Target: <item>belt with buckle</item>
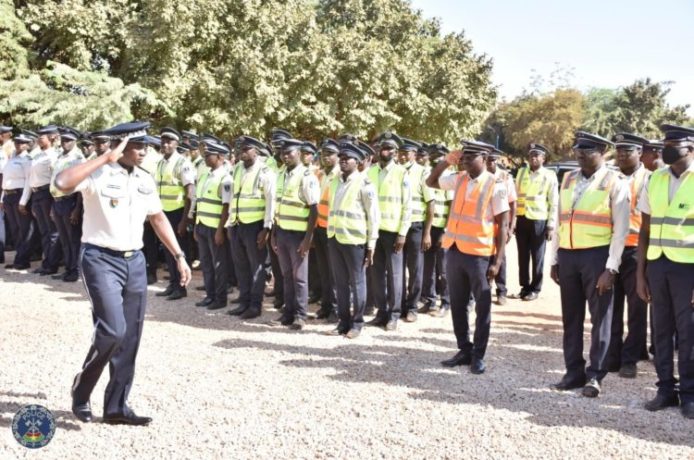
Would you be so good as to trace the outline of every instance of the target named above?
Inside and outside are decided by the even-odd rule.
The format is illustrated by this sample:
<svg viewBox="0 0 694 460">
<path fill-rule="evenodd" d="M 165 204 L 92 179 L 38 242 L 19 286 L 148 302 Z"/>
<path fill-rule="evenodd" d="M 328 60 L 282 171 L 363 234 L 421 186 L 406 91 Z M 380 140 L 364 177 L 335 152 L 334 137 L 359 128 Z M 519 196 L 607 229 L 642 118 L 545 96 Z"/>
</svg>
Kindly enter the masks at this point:
<svg viewBox="0 0 694 460">
<path fill-rule="evenodd" d="M 32 187 L 32 192 L 37 192 L 47 190 L 49 190 L 49 184 L 47 184 L 42 186 L 36 187 Z"/>
<path fill-rule="evenodd" d="M 7 195 L 12 195 L 20 193 L 24 190 L 20 188 L 18 189 L 5 189 L 4 192 Z"/>
<path fill-rule="evenodd" d="M 132 257 L 140 251 L 138 250 L 119 251 L 87 243 L 84 243 L 85 248 L 95 249 L 110 255 L 121 258 L 128 259 Z"/>
</svg>

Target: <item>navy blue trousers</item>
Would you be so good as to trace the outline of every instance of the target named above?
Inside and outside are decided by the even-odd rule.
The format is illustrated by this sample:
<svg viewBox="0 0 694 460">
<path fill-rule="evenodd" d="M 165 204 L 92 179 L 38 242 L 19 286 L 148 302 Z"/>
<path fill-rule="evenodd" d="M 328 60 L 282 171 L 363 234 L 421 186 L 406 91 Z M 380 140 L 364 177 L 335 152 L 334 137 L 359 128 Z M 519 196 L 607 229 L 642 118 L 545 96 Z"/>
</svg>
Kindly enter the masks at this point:
<svg viewBox="0 0 694 460">
<path fill-rule="evenodd" d="M 523 294 L 532 292 L 539 293 L 542 287 L 543 279 L 544 258 L 546 246 L 546 241 L 545 232 L 547 220 L 532 220 L 528 219 L 524 216 L 518 216 L 516 223 L 516 231 L 515 235 L 518 253 L 519 275 L 519 281 Z M 532 262 L 532 278 L 530 275 L 529 269 Z"/>
<path fill-rule="evenodd" d="M 58 240 L 58 231 L 51 217 L 51 211 L 54 200 L 47 187 L 46 189 L 33 192 L 31 199 L 32 203 L 31 210 L 36 221 L 41 238 L 42 253 L 43 257 L 41 267 L 46 270 L 56 271 L 58 267 L 62 256 L 62 249 Z"/>
<path fill-rule="evenodd" d="M 146 292 L 147 286 L 145 257 L 141 251 L 135 251 L 131 257 L 127 258 L 112 251 L 94 246 L 84 245 L 81 251 L 80 263 L 83 280 L 92 304 L 95 331 L 91 345 L 81 371 L 75 378 L 73 386 L 73 398 L 78 403 L 87 402 L 105 366 L 109 363 L 110 379 L 105 391 L 104 402 L 104 414 L 128 413 L 127 400 L 134 378 L 135 362 L 142 333 L 146 304 Z"/>
<path fill-rule="evenodd" d="M 409 312 L 417 313 L 417 305 L 422 294 L 424 255 L 421 249 L 423 234 L 423 222 L 413 222 L 407 234 L 405 243 L 404 252 L 402 310 L 401 315 L 404 316 Z M 404 277 L 405 268 L 407 271 L 408 277 Z"/>
<path fill-rule="evenodd" d="M 3 203 L 16 253 L 13 263 L 17 265 L 29 266 L 30 262 L 31 241 L 34 233 L 34 226 L 32 218 L 30 214 L 24 215 L 19 212 L 19 201 L 21 197 L 21 189 L 9 194 L 5 194 Z M 26 208 L 29 210 L 29 203 Z"/>
<path fill-rule="evenodd" d="M 328 245 L 330 252 L 331 268 L 336 283 L 337 307 L 339 322 L 337 327 L 343 332 L 347 332 L 351 329 L 361 330 L 364 323 L 363 317 L 366 304 L 366 283 L 364 261 L 366 245 L 347 245 L 339 243 L 335 238 L 329 238 Z M 353 307 L 353 314 L 350 308 Z"/>
<path fill-rule="evenodd" d="M 215 300 L 218 304 L 227 305 L 228 265 L 228 244 L 225 234 L 224 243 L 220 246 L 216 245 L 214 240 L 216 228 L 209 227 L 200 223 L 196 225 L 196 233 L 201 269 L 203 273 L 203 279 L 206 293 L 206 297 Z"/>
<path fill-rule="evenodd" d="M 165 250 L 165 259 L 169 275 L 169 286 L 177 290 L 182 289 L 180 285 L 180 275 L 177 268 L 177 262 L 174 256 L 167 250 Z M 185 238 L 180 236 L 178 233 L 178 226 L 182 219 L 184 208 L 172 211 L 164 212 L 172 227 L 180 247 L 185 251 Z M 188 256 L 186 253 L 186 258 L 188 261 Z"/>
<path fill-rule="evenodd" d="M 317 226 L 314 230 L 314 240 L 316 259 L 316 268 L 320 277 L 321 295 L 321 310 L 330 313 L 330 312 L 337 313 L 337 303 L 336 290 L 330 256 L 331 252 L 329 248 L 329 241 L 327 237 L 327 229 Z"/>
<path fill-rule="evenodd" d="M 578 380 L 585 376 L 587 379 L 597 378 L 600 382 L 606 374 L 606 358 L 611 335 L 611 326 L 613 314 L 613 302 L 614 288 L 599 296 L 596 287 L 600 275 L 604 272 L 609 250 L 608 246 L 594 248 L 569 250 L 559 249 L 558 256 L 562 317 L 564 334 L 563 339 L 563 349 L 567 376 L 572 380 Z M 590 313 L 591 323 L 591 341 L 589 354 L 590 362 L 586 369 L 583 356 L 584 336 L 584 323 L 586 312 L 586 302 Z"/>
<path fill-rule="evenodd" d="M 252 308 L 261 311 L 264 292 L 266 274 L 263 268 L 267 255 L 267 245 L 260 249 L 256 246 L 258 235 L 263 228 L 265 222 L 261 221 L 247 224 L 238 224 L 227 229 L 239 290 L 239 306 L 245 308 Z"/>
<path fill-rule="evenodd" d="M 303 258 L 297 251 L 300 244 L 304 238 L 306 232 L 284 230 L 278 227 L 276 230 L 276 241 L 278 248 L 278 257 L 284 282 L 284 296 L 285 308 L 283 312 L 284 318 L 288 320 L 293 319 L 306 319 L 308 308 L 308 254 Z"/>
<path fill-rule="evenodd" d="M 438 294 L 441 300 L 441 309 L 450 309 L 450 297 L 446 272 L 445 254 L 448 251 L 441 246 L 442 237 L 445 231 L 445 228 L 431 227 L 431 238 L 432 244 L 429 250 L 424 253 L 424 260 L 422 294 L 422 298 L 426 300 L 432 306 Z"/>
<path fill-rule="evenodd" d="M 679 387 L 681 403 L 694 402 L 694 309 L 691 303 L 694 290 L 694 264 L 675 263 L 662 255 L 658 260 L 647 262 L 647 277 L 652 301 L 653 325 L 655 340 L 655 355 L 654 360 L 658 381 L 658 394 L 670 395 L 676 392 L 677 380 L 674 376 L 674 346 L 673 335 L 677 332 Z"/>
<path fill-rule="evenodd" d="M 392 232 L 380 231 L 374 253 L 374 264 L 371 270 L 372 282 L 371 286 L 374 303 L 377 310 L 377 317 L 382 320 L 398 320 L 401 315 L 403 290 L 404 264 L 403 250 L 398 253 L 394 253 L 394 245 L 398 235 Z"/>
<path fill-rule="evenodd" d="M 59 241 L 62 247 L 63 259 L 66 273 L 71 274 L 79 274 L 78 265 L 81 234 L 81 221 L 74 225 L 70 222 L 70 216 L 77 205 L 77 194 L 68 196 L 55 199 L 53 206 L 53 212 L 54 222 L 59 234 Z"/>
</svg>

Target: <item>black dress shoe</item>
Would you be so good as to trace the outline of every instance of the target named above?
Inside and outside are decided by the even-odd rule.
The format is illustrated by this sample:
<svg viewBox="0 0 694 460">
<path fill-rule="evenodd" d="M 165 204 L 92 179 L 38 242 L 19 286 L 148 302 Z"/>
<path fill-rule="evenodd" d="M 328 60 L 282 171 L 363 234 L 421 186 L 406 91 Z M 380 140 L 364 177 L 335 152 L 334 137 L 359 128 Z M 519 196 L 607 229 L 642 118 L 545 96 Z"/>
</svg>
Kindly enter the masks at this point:
<svg viewBox="0 0 694 460">
<path fill-rule="evenodd" d="M 628 364 L 623 364 L 619 370 L 619 374 L 618 375 L 623 378 L 636 378 L 637 374 L 637 368 L 636 364 L 630 363 Z"/>
<path fill-rule="evenodd" d="M 294 319 L 292 318 L 288 318 L 284 316 L 280 316 L 280 317 L 276 319 L 270 320 L 268 324 L 272 326 L 287 326 L 291 325 L 294 321 Z"/>
<path fill-rule="evenodd" d="M 486 369 L 485 363 L 483 359 L 479 358 L 474 358 L 470 367 L 470 373 L 478 375 L 484 373 Z"/>
<path fill-rule="evenodd" d="M 579 377 L 571 378 L 565 375 L 559 382 L 550 386 L 553 390 L 566 391 L 573 389 L 580 388 L 584 386 L 586 382 L 585 376 Z"/>
<path fill-rule="evenodd" d="M 252 319 L 261 316 L 261 310 L 258 308 L 247 308 L 242 314 L 241 312 L 240 318 L 243 319 Z"/>
<path fill-rule="evenodd" d="M 25 270 L 30 268 L 30 264 L 13 264 L 12 268 L 16 270 Z"/>
<path fill-rule="evenodd" d="M 64 272 L 64 273 L 55 274 L 51 276 L 52 279 L 57 280 L 64 280 L 65 276 L 69 275 L 68 274 L 68 272 Z"/>
<path fill-rule="evenodd" d="M 296 318 L 293 323 L 288 326 L 292 330 L 302 330 L 306 325 L 306 324 L 305 320 L 301 318 Z"/>
<path fill-rule="evenodd" d="M 14 264 L 10 263 L 6 263 L 8 264 L 5 264 L 4 268 L 7 269 L 12 269 L 14 268 Z"/>
<path fill-rule="evenodd" d="M 206 307 L 211 304 L 212 304 L 214 300 L 212 298 L 206 297 L 204 299 L 200 301 L 195 303 L 195 306 L 198 307 Z"/>
<path fill-rule="evenodd" d="M 167 297 L 171 295 L 174 291 L 174 287 L 172 286 L 167 286 L 167 288 L 163 291 L 155 294 L 155 296 L 162 297 Z"/>
<path fill-rule="evenodd" d="M 339 322 L 339 319 L 337 314 L 335 313 L 337 312 L 330 312 L 330 313 L 325 319 L 325 323 L 330 324 L 334 324 Z"/>
<path fill-rule="evenodd" d="M 338 327 L 324 333 L 325 335 L 332 336 L 337 336 L 344 335 L 348 332 Z"/>
<path fill-rule="evenodd" d="M 44 270 L 42 267 L 39 267 L 31 271 L 32 274 L 39 274 L 39 275 L 43 274 Z"/>
<path fill-rule="evenodd" d="M 166 296 L 166 300 L 173 301 L 171 300 L 176 300 L 187 297 L 187 291 L 184 289 L 175 289 L 167 298 Z"/>
<path fill-rule="evenodd" d="M 471 364 L 472 360 L 470 353 L 466 351 L 460 350 L 452 358 L 445 360 L 441 361 L 441 365 L 445 367 L 454 367 L 463 365 L 467 365 Z"/>
<path fill-rule="evenodd" d="M 318 320 L 322 320 L 327 319 L 330 314 L 330 312 L 329 310 L 325 310 L 321 308 L 316 313 L 316 319 Z"/>
<path fill-rule="evenodd" d="M 148 417 L 138 416 L 133 413 L 127 414 L 106 414 L 103 418 L 103 422 L 109 424 L 116 424 L 138 426 L 145 426 L 152 422 L 152 418 Z"/>
<path fill-rule="evenodd" d="M 44 276 L 53 275 L 58 273 L 58 269 L 46 269 L 41 272 L 40 271 L 40 276 Z"/>
<path fill-rule="evenodd" d="M 666 395 L 656 394 L 655 398 L 649 401 L 644 405 L 645 409 L 652 412 L 661 410 L 665 409 L 669 407 L 674 407 L 678 406 L 680 402 L 677 394 Z"/>
<path fill-rule="evenodd" d="M 77 273 L 68 273 L 63 277 L 62 281 L 67 282 L 75 282 L 79 280 L 80 275 Z"/>
<path fill-rule="evenodd" d="M 531 293 L 527 293 L 525 296 L 521 297 L 523 301 L 533 301 L 537 299 L 538 297 L 538 293 L 534 292 L 529 292 Z"/>
<path fill-rule="evenodd" d="M 216 310 L 226 308 L 227 305 L 226 304 L 221 302 L 214 301 L 208 305 L 207 306 L 207 310 Z"/>
<path fill-rule="evenodd" d="M 694 402 L 688 402 L 681 405 L 681 412 L 683 416 L 684 417 L 688 419 L 694 419 Z"/>
<path fill-rule="evenodd" d="M 387 323 L 388 321 L 387 319 L 376 316 L 376 317 L 366 323 L 368 325 L 380 327 L 384 327 Z"/>
<path fill-rule="evenodd" d="M 591 378 L 589 382 L 583 387 L 582 394 L 583 396 L 591 398 L 596 398 L 600 394 L 601 390 L 600 382 L 595 378 Z"/>
<path fill-rule="evenodd" d="M 385 324 L 384 329 L 387 331 L 396 331 L 397 329 L 397 319 L 391 319 Z"/>
<path fill-rule="evenodd" d="M 229 311 L 228 314 L 234 316 L 238 316 L 243 314 L 247 309 L 247 307 L 243 306 L 239 306 Z"/>
<path fill-rule="evenodd" d="M 196 289 L 194 290 L 199 291 L 204 291 L 206 290 L 205 286 L 198 286 L 194 288 Z"/>
<path fill-rule="evenodd" d="M 88 402 L 81 404 L 76 403 L 73 399 L 72 410 L 73 414 L 77 417 L 77 419 L 85 423 L 90 423 L 93 419 L 90 403 Z"/>
</svg>

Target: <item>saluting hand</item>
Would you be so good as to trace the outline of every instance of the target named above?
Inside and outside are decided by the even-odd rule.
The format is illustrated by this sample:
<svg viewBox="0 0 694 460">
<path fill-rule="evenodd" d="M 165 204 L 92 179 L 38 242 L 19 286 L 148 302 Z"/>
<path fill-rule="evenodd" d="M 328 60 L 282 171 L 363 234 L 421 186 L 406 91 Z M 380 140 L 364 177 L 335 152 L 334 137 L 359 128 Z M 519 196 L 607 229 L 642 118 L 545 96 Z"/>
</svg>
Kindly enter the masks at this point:
<svg viewBox="0 0 694 460">
<path fill-rule="evenodd" d="M 126 136 L 119 144 L 116 148 L 110 150 L 103 155 L 107 158 L 109 163 L 115 163 L 123 156 L 123 152 L 131 136 Z"/>
</svg>

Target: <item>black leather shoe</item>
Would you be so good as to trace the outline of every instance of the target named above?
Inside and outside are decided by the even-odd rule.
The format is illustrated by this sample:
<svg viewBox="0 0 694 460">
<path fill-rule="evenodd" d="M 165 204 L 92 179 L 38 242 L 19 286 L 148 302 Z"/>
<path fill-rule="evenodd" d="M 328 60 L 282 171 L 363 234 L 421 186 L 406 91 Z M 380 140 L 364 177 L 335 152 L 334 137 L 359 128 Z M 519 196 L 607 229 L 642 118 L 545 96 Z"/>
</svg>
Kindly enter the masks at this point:
<svg viewBox="0 0 694 460">
<path fill-rule="evenodd" d="M 583 388 L 582 393 L 583 396 L 591 398 L 595 398 L 600 394 L 601 390 L 600 382 L 596 378 L 592 378 Z"/>
<path fill-rule="evenodd" d="M 214 301 L 208 305 L 207 306 L 207 310 L 217 310 L 221 309 L 226 308 L 227 305 L 223 303 L 215 301 Z"/>
<path fill-rule="evenodd" d="M 630 363 L 628 364 L 623 364 L 619 370 L 619 374 L 618 375 L 623 378 L 636 378 L 637 374 L 637 365 L 635 364 Z"/>
<path fill-rule="evenodd" d="M 384 329 L 387 331 L 396 331 L 397 329 L 397 319 L 391 319 L 385 324 Z"/>
<path fill-rule="evenodd" d="M 335 324 L 339 322 L 339 320 L 338 316 L 336 312 L 331 312 L 325 320 L 325 323 L 330 324 Z"/>
<path fill-rule="evenodd" d="M 445 367 L 454 367 L 464 365 L 470 365 L 472 361 L 471 354 L 468 352 L 461 350 L 451 358 L 446 360 L 441 361 L 441 365 Z"/>
<path fill-rule="evenodd" d="M 25 270 L 30 268 L 30 264 L 13 264 L 12 268 L 16 270 Z"/>
<path fill-rule="evenodd" d="M 184 289 L 176 289 L 165 299 L 168 300 L 176 300 L 187 297 L 187 291 Z"/>
<path fill-rule="evenodd" d="M 389 322 L 385 319 L 377 316 L 365 324 L 373 326 L 383 327 Z"/>
<path fill-rule="evenodd" d="M 229 311 L 228 314 L 234 316 L 238 316 L 243 314 L 247 309 L 245 306 L 239 306 Z"/>
<path fill-rule="evenodd" d="M 560 382 L 551 385 L 550 387 L 555 390 L 564 391 L 580 388 L 584 386 L 586 382 L 585 376 L 576 378 L 570 378 L 565 375 Z"/>
<path fill-rule="evenodd" d="M 156 274 L 152 273 L 148 273 L 147 276 L 147 284 L 150 285 L 157 283 L 157 278 Z"/>
<path fill-rule="evenodd" d="M 66 274 L 63 278 L 62 281 L 67 282 L 75 282 L 79 280 L 80 275 L 77 273 L 68 273 L 70 274 Z"/>
<path fill-rule="evenodd" d="M 66 272 L 57 274 L 51 276 L 52 279 L 57 280 L 64 280 L 64 279 L 68 274 L 68 272 Z"/>
<path fill-rule="evenodd" d="M 212 304 L 214 300 L 211 298 L 207 297 L 200 301 L 195 303 L 195 306 L 198 307 L 207 307 L 208 305 Z"/>
<path fill-rule="evenodd" d="M 31 271 L 32 274 L 39 274 L 39 275 L 43 274 L 44 270 L 42 267 L 39 267 Z"/>
<path fill-rule="evenodd" d="M 301 318 L 296 318 L 293 323 L 288 326 L 292 330 L 302 330 L 306 325 L 306 324 L 305 320 Z"/>
<path fill-rule="evenodd" d="M 470 367 L 470 373 L 478 375 L 484 373 L 486 369 L 486 366 L 484 360 L 480 358 L 474 358 Z"/>
<path fill-rule="evenodd" d="M 148 417 L 138 416 L 133 413 L 127 414 L 106 414 L 103 418 L 103 422 L 109 424 L 116 424 L 138 426 L 145 426 L 152 422 L 152 418 Z"/>
<path fill-rule="evenodd" d="M 680 402 L 677 394 L 665 395 L 657 394 L 653 399 L 647 402 L 644 406 L 646 410 L 651 411 L 657 411 L 665 409 L 669 407 L 674 407 L 678 406 Z"/>
<path fill-rule="evenodd" d="M 10 263 L 6 263 L 8 264 L 5 264 L 4 268 L 7 269 L 12 269 L 14 268 L 14 264 Z"/>
<path fill-rule="evenodd" d="M 204 285 L 203 286 L 199 286 L 195 287 L 195 290 L 198 291 L 205 291 L 206 289 Z"/>
<path fill-rule="evenodd" d="M 362 330 L 358 329 L 352 328 L 354 329 L 350 329 L 345 335 L 346 338 L 349 339 L 355 339 L 360 336 L 361 331 Z"/>
<path fill-rule="evenodd" d="M 44 276 L 53 275 L 58 273 L 58 269 L 46 269 L 41 272 L 40 271 L 40 276 Z"/>
<path fill-rule="evenodd" d="M 77 417 L 77 419 L 85 423 L 90 423 L 93 419 L 90 403 L 88 402 L 81 404 L 76 403 L 73 399 L 72 410 L 73 414 Z"/>
<path fill-rule="evenodd" d="M 241 315 L 240 313 L 240 318 L 243 319 L 253 319 L 261 316 L 261 310 L 257 308 L 247 308 Z"/>
<path fill-rule="evenodd" d="M 171 295 L 174 291 L 174 287 L 172 286 L 167 286 L 167 288 L 163 291 L 155 294 L 155 296 L 160 297 L 167 297 Z"/>
<path fill-rule="evenodd" d="M 268 324 L 272 326 L 288 326 L 292 324 L 294 319 L 286 318 L 283 316 L 278 317 L 280 318 L 274 319 L 269 321 Z"/>
<path fill-rule="evenodd" d="M 680 409 L 683 416 L 688 419 L 694 419 L 694 402 L 689 402 L 682 404 L 681 409 Z"/>
<path fill-rule="evenodd" d="M 415 311 L 411 310 L 412 311 L 409 311 L 403 319 L 404 321 L 409 323 L 416 322 L 417 318 L 417 314 Z"/>
<path fill-rule="evenodd" d="M 316 319 L 318 320 L 322 320 L 326 319 L 330 316 L 330 312 L 329 310 L 325 310 L 321 308 L 316 313 Z"/>
<path fill-rule="evenodd" d="M 531 292 L 522 297 L 523 302 L 524 301 L 533 301 L 537 299 L 538 297 L 538 293 L 534 292 Z"/>
<path fill-rule="evenodd" d="M 345 335 L 347 332 L 342 329 L 338 327 L 324 333 L 325 335 L 332 336 L 336 336 Z"/>
</svg>

